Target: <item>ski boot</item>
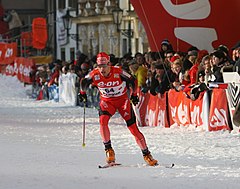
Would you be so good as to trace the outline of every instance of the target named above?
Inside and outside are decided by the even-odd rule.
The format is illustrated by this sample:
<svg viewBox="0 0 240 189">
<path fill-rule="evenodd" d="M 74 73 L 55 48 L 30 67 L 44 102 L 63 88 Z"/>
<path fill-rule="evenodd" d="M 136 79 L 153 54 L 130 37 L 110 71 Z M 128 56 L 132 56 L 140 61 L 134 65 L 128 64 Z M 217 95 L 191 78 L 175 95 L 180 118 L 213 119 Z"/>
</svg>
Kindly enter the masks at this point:
<svg viewBox="0 0 240 189">
<path fill-rule="evenodd" d="M 152 153 L 147 153 L 149 154 L 143 155 L 145 161 L 148 165 L 153 166 L 157 165 L 158 161 L 153 158 L 151 154 Z"/>
<path fill-rule="evenodd" d="M 106 155 L 106 161 L 108 164 L 111 163 L 115 163 L 115 153 L 113 149 L 114 148 L 108 148 L 110 149 L 105 149 Z"/>
</svg>

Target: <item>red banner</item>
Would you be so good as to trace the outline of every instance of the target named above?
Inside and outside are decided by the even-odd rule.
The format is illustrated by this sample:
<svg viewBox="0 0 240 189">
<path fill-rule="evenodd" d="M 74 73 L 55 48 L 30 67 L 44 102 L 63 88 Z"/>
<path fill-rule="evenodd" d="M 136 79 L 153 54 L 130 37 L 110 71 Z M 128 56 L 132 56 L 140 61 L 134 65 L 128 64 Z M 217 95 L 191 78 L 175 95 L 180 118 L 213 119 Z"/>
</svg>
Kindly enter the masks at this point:
<svg viewBox="0 0 240 189">
<path fill-rule="evenodd" d="M 203 124 L 203 114 L 202 116 L 203 110 L 203 99 L 204 93 L 202 93 L 198 96 L 200 97 L 194 101 L 191 101 L 190 114 L 191 114 L 190 118 L 191 116 L 191 124 L 195 125 L 196 126 L 202 126 Z"/>
<path fill-rule="evenodd" d="M 232 0 L 229 2 L 217 0 L 151 0 L 150 2 L 146 0 L 130 0 L 146 31 L 150 45 L 152 51 L 159 51 L 162 40 L 167 38 L 172 44 L 175 50 L 186 51 L 191 46 L 195 46 L 201 49 L 205 49 L 211 51 L 222 43 L 230 48 L 239 40 L 239 25 L 237 24 L 239 21 L 240 0 Z"/>
<path fill-rule="evenodd" d="M 48 41 L 47 28 L 46 19 L 44 18 L 34 18 L 32 24 L 32 43 L 34 48 L 39 49 L 43 49 L 46 47 L 47 39 Z"/>
<path fill-rule="evenodd" d="M 171 125 L 175 123 L 177 123 L 177 125 L 181 125 L 185 126 L 190 124 L 191 123 L 190 112 L 190 104 L 191 100 L 187 98 L 186 97 L 183 93 L 181 90 L 181 92 L 177 92 L 174 90 L 169 90 L 168 94 L 169 104 L 170 113 L 169 113 Z"/>
<path fill-rule="evenodd" d="M 159 100 L 158 96 L 154 96 L 150 94 L 149 102 L 147 106 L 147 119 L 146 121 L 149 126 L 158 126 L 157 120 L 158 118 L 158 98 Z"/>
<path fill-rule="evenodd" d="M 13 62 L 17 55 L 17 43 L 0 43 L 0 64 L 9 64 L 13 63 Z"/>
<path fill-rule="evenodd" d="M 147 117 L 146 121 L 147 125 L 152 126 L 156 126 L 169 127 L 169 125 L 167 119 L 166 99 L 166 97 L 167 93 L 166 93 L 163 95 L 157 94 L 159 95 L 154 96 L 150 94 L 150 97 L 147 106 L 147 113 L 146 117 Z"/>
<path fill-rule="evenodd" d="M 212 93 L 211 103 L 210 107 L 209 122 L 209 131 L 213 131 L 225 129 L 230 130 L 229 123 L 228 125 L 229 115 L 228 111 L 227 98 L 226 93 L 224 89 L 214 89 Z M 219 97 L 221 97 L 221 100 L 219 100 Z"/>
</svg>

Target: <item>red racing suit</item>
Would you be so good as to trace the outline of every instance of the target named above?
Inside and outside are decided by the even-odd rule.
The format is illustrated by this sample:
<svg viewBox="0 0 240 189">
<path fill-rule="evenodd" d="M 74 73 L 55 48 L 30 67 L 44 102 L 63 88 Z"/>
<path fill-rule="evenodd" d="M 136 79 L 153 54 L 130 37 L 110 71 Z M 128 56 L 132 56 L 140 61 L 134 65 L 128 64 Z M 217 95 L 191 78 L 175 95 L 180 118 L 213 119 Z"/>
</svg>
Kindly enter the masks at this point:
<svg viewBox="0 0 240 189">
<path fill-rule="evenodd" d="M 127 93 L 129 86 L 132 90 L 132 92 L 135 96 L 137 87 L 137 82 L 135 78 L 130 74 L 126 72 L 119 67 L 115 66 L 111 66 L 109 76 L 105 77 L 101 74 L 97 68 L 91 71 L 85 78 L 81 80 L 80 87 L 81 92 L 86 91 L 87 86 L 91 84 L 97 87 L 100 93 L 99 113 L 100 125 L 100 132 L 103 142 L 106 143 L 110 140 L 110 133 L 108 125 L 110 117 L 114 115 L 116 111 L 118 111 L 127 124 L 128 128 L 135 138 L 136 141 L 140 148 L 143 150 L 147 148 L 145 139 L 143 135 L 139 130 L 136 124 L 136 118 L 129 98 Z"/>
</svg>

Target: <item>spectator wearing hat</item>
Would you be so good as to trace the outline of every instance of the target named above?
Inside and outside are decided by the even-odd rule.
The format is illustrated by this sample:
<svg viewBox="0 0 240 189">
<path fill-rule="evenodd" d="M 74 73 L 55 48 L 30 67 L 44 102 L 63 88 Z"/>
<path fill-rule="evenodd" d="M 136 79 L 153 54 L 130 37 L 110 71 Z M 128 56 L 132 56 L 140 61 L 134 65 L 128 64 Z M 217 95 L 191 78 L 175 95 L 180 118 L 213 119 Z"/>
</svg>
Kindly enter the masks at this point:
<svg viewBox="0 0 240 189">
<path fill-rule="evenodd" d="M 199 70 L 197 76 L 197 83 L 205 83 L 205 77 L 206 73 L 205 75 L 205 70 Z"/>
<path fill-rule="evenodd" d="M 165 52 L 169 50 L 173 51 L 171 50 L 173 50 L 172 46 L 169 41 L 168 39 L 164 39 L 161 43 L 160 52 L 162 58 L 165 59 L 166 57 L 165 56 Z"/>
<path fill-rule="evenodd" d="M 230 57 L 229 52 L 229 50 L 227 46 L 223 45 L 218 45 L 220 46 L 216 49 L 219 50 L 220 50 L 224 53 L 225 57 L 225 66 L 235 65 L 233 64 L 235 63 L 232 59 L 232 57 Z"/>
<path fill-rule="evenodd" d="M 128 64 L 131 74 L 135 76 L 137 80 L 138 84 L 138 88 L 139 87 L 141 88 L 146 86 L 147 74 L 148 70 L 144 67 L 143 66 L 138 64 L 135 58 L 131 60 Z"/>
<path fill-rule="evenodd" d="M 226 57 L 222 50 L 217 50 L 212 53 L 212 55 L 213 73 L 216 78 L 217 79 L 213 82 L 224 82 L 223 79 L 222 71 L 224 66 L 225 66 L 225 63 Z"/>
<path fill-rule="evenodd" d="M 198 98 L 202 92 L 206 91 L 207 89 L 208 91 L 208 88 L 205 82 L 205 71 L 203 70 L 199 70 L 197 74 L 197 80 L 196 84 L 192 85 L 191 88 L 189 97 L 193 100 L 199 99 Z"/>
<path fill-rule="evenodd" d="M 175 61 L 181 58 L 180 57 L 180 56 L 176 54 L 174 54 L 172 58 L 171 56 L 170 63 L 170 67 L 172 70 L 173 62 Z"/>
<path fill-rule="evenodd" d="M 164 66 L 163 64 L 155 63 L 152 64 L 152 70 L 151 68 L 152 73 L 151 77 L 150 92 L 153 96 L 157 95 L 157 90 L 156 92 L 157 87 L 159 88 L 163 79 L 165 73 Z"/>
<path fill-rule="evenodd" d="M 175 56 L 171 57 L 170 61 L 172 64 L 175 60 L 180 59 L 180 56 L 178 55 L 173 55 Z"/>
</svg>

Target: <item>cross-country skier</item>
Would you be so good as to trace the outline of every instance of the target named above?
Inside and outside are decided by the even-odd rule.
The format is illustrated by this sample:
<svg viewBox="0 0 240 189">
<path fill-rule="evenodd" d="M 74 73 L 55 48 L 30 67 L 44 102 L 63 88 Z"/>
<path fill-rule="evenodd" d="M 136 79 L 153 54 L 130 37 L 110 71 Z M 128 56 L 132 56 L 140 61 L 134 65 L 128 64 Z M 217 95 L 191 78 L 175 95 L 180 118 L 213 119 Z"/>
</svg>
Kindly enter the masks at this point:
<svg viewBox="0 0 240 189">
<path fill-rule="evenodd" d="M 117 110 L 125 121 L 129 130 L 135 138 L 138 145 L 142 151 L 144 159 L 148 165 L 152 166 L 157 165 L 157 161 L 152 156 L 147 146 L 144 135 L 140 132 L 136 124 L 136 118 L 130 102 L 130 99 L 133 105 L 136 105 L 139 101 L 138 97 L 136 93 L 137 83 L 135 78 L 131 75 L 126 72 L 119 67 L 114 66 L 110 66 L 110 57 L 104 52 L 100 52 L 97 56 L 97 67 L 89 73 L 86 77 L 81 80 L 80 87 L 80 91 L 79 96 L 81 101 L 87 101 L 86 89 L 88 85 L 92 84 L 97 87 L 100 92 L 99 112 L 100 128 L 100 132 L 103 142 L 105 146 L 106 158 L 107 163 L 115 163 L 115 153 L 112 147 L 110 137 L 110 131 L 108 126 L 109 120 L 115 113 Z M 131 87 L 132 91 L 131 97 L 129 99 L 127 92 L 128 87 Z"/>
</svg>

